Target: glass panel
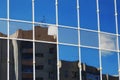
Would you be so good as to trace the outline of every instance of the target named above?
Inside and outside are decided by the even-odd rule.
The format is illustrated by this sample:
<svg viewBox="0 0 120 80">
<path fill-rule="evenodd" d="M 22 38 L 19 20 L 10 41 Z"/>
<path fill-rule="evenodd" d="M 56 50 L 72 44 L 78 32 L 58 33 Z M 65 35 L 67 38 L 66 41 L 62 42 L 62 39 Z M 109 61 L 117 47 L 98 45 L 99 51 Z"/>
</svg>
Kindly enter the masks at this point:
<svg viewBox="0 0 120 80">
<path fill-rule="evenodd" d="M 97 11 L 96 6 L 96 0 L 80 0 L 80 20 L 81 28 L 84 28 L 97 30 L 97 18 L 96 9 Z M 87 6 L 86 7 L 86 5 L 87 5 Z"/>
<path fill-rule="evenodd" d="M 55 23 L 56 22 L 55 19 L 55 0 L 35 0 L 35 21 L 45 23 Z"/>
<path fill-rule="evenodd" d="M 117 57 L 117 53 L 116 52 L 110 52 L 110 51 L 101 51 L 102 53 L 101 54 L 102 55 L 102 74 L 103 74 L 103 79 L 105 79 L 106 80 L 108 78 L 109 80 L 120 80 L 118 79 L 118 57 Z M 106 78 L 106 79 L 105 78 Z"/>
<path fill-rule="evenodd" d="M 78 47 L 74 46 L 71 46 L 59 45 L 59 50 L 60 60 L 71 61 L 78 61 L 79 60 L 78 53 Z"/>
<path fill-rule="evenodd" d="M 78 44 L 78 31 L 74 29 L 66 28 L 59 28 L 58 30 L 59 34 L 58 32 L 59 40 L 59 42 L 66 43 L 74 44 Z"/>
<path fill-rule="evenodd" d="M 0 18 L 7 18 L 7 0 L 0 0 Z"/>
<path fill-rule="evenodd" d="M 18 22 L 12 22 L 11 20 L 10 25 L 10 38 L 15 38 L 28 39 L 32 39 L 33 35 L 32 36 L 33 33 L 32 28 L 32 24 L 28 23 Z"/>
<path fill-rule="evenodd" d="M 80 32 L 80 40 L 81 38 L 80 42 L 81 40 L 81 45 L 89 46 L 98 47 L 98 43 L 99 45 L 98 40 L 98 33 L 96 32 L 94 32 L 82 30 Z"/>
<path fill-rule="evenodd" d="M 100 48 L 104 50 L 104 49 L 113 50 L 117 50 L 116 36 L 114 35 L 107 34 L 103 33 L 101 33 L 100 36 Z"/>
<path fill-rule="evenodd" d="M 82 68 L 82 80 L 100 80 L 100 71 L 99 66 L 100 68 L 99 61 L 99 50 L 95 49 L 81 47 L 81 56 L 82 66 L 81 64 Z"/>
<path fill-rule="evenodd" d="M 33 44 L 32 42 L 22 41 L 10 40 L 10 58 L 9 56 L 10 60 L 10 80 L 19 80 L 17 79 L 24 80 L 33 80 Z"/>
<path fill-rule="evenodd" d="M 31 21 L 32 19 L 32 1 L 30 0 L 10 0 L 10 18 L 14 19 L 25 20 Z"/>
<path fill-rule="evenodd" d="M 76 0 L 70 0 L 72 1 L 68 0 L 58 0 L 59 5 L 58 9 L 59 7 L 58 11 L 59 9 L 58 13 L 59 11 L 58 15 L 59 13 L 58 17 L 59 15 L 59 24 L 62 25 L 72 26 L 76 27 L 77 25 L 77 17 L 76 4 L 77 3 Z"/>
<path fill-rule="evenodd" d="M 1 20 L 0 21 L 0 37 L 7 37 L 7 21 Z"/>
<path fill-rule="evenodd" d="M 0 80 L 7 80 L 7 40 L 3 39 L 0 39 Z"/>
<path fill-rule="evenodd" d="M 120 33 L 120 3 L 119 5 L 120 1 L 120 0 L 117 0 L 117 5 L 118 17 L 118 25 L 119 35 Z"/>
<path fill-rule="evenodd" d="M 57 80 L 57 45 L 53 44 L 43 43 L 35 43 L 35 49 L 36 47 L 35 51 L 36 63 L 35 68 L 36 80 Z"/>
<path fill-rule="evenodd" d="M 114 9 L 114 0 L 99 0 L 100 8 L 100 20 L 101 24 L 100 22 L 101 28 L 100 26 L 101 30 L 102 31 L 113 33 L 116 33 L 115 26 L 115 22 Z"/>
<path fill-rule="evenodd" d="M 39 24 L 35 24 L 35 39 L 38 40 L 47 41 L 56 42 L 57 34 L 57 27 L 55 25 L 51 25 Z"/>
<path fill-rule="evenodd" d="M 60 68 L 60 80 L 79 80 L 79 74 L 78 61 L 79 61 L 78 54 L 78 47 L 72 46 L 59 45 L 59 51 L 60 65 L 61 63 Z"/>
</svg>

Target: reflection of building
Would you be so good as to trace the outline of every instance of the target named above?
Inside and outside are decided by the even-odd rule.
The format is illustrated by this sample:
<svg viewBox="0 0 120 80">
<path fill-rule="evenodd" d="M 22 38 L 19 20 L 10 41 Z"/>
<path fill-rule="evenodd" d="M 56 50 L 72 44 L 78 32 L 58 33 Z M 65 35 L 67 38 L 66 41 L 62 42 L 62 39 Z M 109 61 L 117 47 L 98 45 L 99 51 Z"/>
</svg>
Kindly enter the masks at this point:
<svg viewBox="0 0 120 80">
<path fill-rule="evenodd" d="M 31 39 L 32 39 L 33 35 L 32 34 L 32 30 L 23 30 L 19 29 L 17 32 L 12 35 L 10 35 L 10 40 L 9 53 L 10 51 L 9 60 L 9 68 L 10 68 L 9 72 L 10 80 L 33 80 L 33 64 L 35 63 L 35 74 L 36 80 L 57 80 L 57 57 L 56 44 L 43 43 L 39 42 L 35 42 L 35 61 L 34 63 L 33 60 L 33 43 L 32 41 L 16 40 L 12 39 L 12 38 Z M 75 62 L 69 61 L 65 61 L 61 60 L 60 75 L 60 80 L 79 80 L 79 72 L 78 61 L 73 61 Z M 7 40 L 3 39 L 1 39 L 0 42 L 0 80 L 7 80 L 7 44 Z M 82 68 L 82 80 L 100 80 L 100 70 L 94 67 L 83 64 L 81 64 Z M 52 36 L 48 36 L 47 31 L 49 29 L 36 26 L 35 29 L 35 39 L 37 40 L 50 41 L 54 42 L 57 40 Z M 118 77 L 107 75 L 103 75 L 103 80 L 118 80 Z M 1 33 L 0 36 L 2 37 L 4 37 L 7 36 Z"/>
<path fill-rule="evenodd" d="M 60 75 L 61 80 L 79 80 L 79 74 L 78 61 L 72 61 L 74 62 L 68 61 L 61 61 Z"/>
</svg>

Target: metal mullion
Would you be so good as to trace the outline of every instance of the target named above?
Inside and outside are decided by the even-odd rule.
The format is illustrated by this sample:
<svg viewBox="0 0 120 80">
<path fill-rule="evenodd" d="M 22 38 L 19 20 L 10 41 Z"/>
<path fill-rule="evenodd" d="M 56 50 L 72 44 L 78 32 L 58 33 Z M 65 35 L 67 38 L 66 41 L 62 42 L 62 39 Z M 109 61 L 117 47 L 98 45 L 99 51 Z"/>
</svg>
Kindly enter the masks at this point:
<svg viewBox="0 0 120 80">
<path fill-rule="evenodd" d="M 35 20 L 35 15 L 34 4 L 35 0 L 32 0 L 32 21 L 33 33 L 33 80 L 36 80 L 35 69 L 35 62 L 36 64 L 35 57 L 35 26 L 34 28 L 35 24 L 34 26 Z"/>
<path fill-rule="evenodd" d="M 78 49 L 79 61 L 78 65 L 79 69 L 79 74 L 80 72 L 79 77 L 79 79 L 82 80 L 82 74 L 81 70 L 82 72 L 81 63 L 81 54 L 80 41 L 80 12 L 79 8 L 80 10 L 79 4 L 79 0 L 77 0 L 77 18 L 78 30 Z"/>
<path fill-rule="evenodd" d="M 117 10 L 117 4 L 116 0 L 114 0 L 114 8 L 115 12 L 114 10 L 115 14 L 115 20 L 116 32 L 117 39 L 116 40 L 117 49 L 118 61 L 118 68 L 119 80 L 120 80 L 120 64 L 119 59 L 120 61 L 119 48 L 119 38 L 118 25 L 118 18 L 117 13 L 118 15 Z"/>
<path fill-rule="evenodd" d="M 10 21 L 9 17 L 10 13 L 9 15 L 9 9 L 10 11 L 9 6 L 10 2 L 11 1 L 7 0 L 7 80 L 11 80 L 9 78 L 9 61 L 10 63 L 9 54 L 9 42 L 10 44 L 9 37 L 9 30 L 10 24 L 9 19 Z"/>
<path fill-rule="evenodd" d="M 58 30 L 57 31 L 57 80 L 60 80 L 60 74 L 59 65 L 60 67 L 59 58 L 59 41 Z M 58 28 L 58 0 L 55 0 L 55 5 L 56 17 L 56 24 L 57 30 Z"/>
<path fill-rule="evenodd" d="M 100 70 L 100 80 L 102 80 L 102 65 L 101 54 L 102 54 L 100 46 L 100 21 L 99 8 L 99 0 L 96 0 L 97 12 L 97 21 L 98 31 L 99 43 L 99 58 Z"/>
</svg>

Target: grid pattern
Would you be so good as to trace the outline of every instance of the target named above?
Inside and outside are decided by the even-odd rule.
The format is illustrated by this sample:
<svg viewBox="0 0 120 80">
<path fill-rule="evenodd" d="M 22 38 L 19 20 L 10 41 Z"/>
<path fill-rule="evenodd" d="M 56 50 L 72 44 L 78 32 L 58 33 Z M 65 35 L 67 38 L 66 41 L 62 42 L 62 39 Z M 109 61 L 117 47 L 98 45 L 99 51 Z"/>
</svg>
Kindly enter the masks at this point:
<svg viewBox="0 0 120 80">
<path fill-rule="evenodd" d="M 5 2 L 6 6 L 6 17 L 1 17 L 0 20 L 0 24 L 3 25 L 3 24 L 7 26 L 6 29 L 4 26 L 4 28 L 0 26 L 0 31 L 5 30 L 4 34 L 7 34 L 7 37 L 2 37 L 1 35 L 0 39 L 6 39 L 7 41 L 7 80 L 9 80 L 9 70 L 10 60 L 9 58 L 10 40 L 16 40 L 29 41 L 33 42 L 33 80 L 36 80 L 35 67 L 35 43 L 37 42 L 55 44 L 57 45 L 57 80 L 60 80 L 60 71 L 59 69 L 60 65 L 59 61 L 64 59 L 69 60 L 60 56 L 64 56 L 69 55 L 74 57 L 75 59 L 72 60 L 77 60 L 81 63 L 85 63 L 89 65 L 94 66 L 100 69 L 100 80 L 102 80 L 102 74 L 107 74 L 120 76 L 120 72 L 119 68 L 120 64 L 119 59 L 120 48 L 119 47 L 120 37 L 119 22 L 120 24 L 119 18 L 120 18 L 118 14 L 120 14 L 119 7 L 119 3 L 118 5 L 119 0 L 110 0 L 111 15 L 110 13 L 109 15 L 104 11 L 108 9 L 109 9 L 107 5 L 105 8 L 104 3 L 104 1 L 100 0 L 93 0 L 93 2 L 88 2 L 88 4 L 82 0 L 77 0 L 74 2 L 75 8 L 73 9 L 71 8 L 70 10 L 75 10 L 76 12 L 75 17 L 76 15 L 76 20 L 72 19 L 77 22 L 74 24 L 68 22 L 68 24 L 64 22 L 66 19 L 62 21 L 63 17 L 58 15 L 62 14 L 61 15 L 63 14 L 61 8 L 66 6 L 62 4 L 62 1 L 60 2 L 61 4 L 59 4 L 59 0 L 53 0 L 54 4 L 54 8 L 53 8 L 55 19 L 51 22 L 46 22 L 43 17 L 43 21 L 39 22 L 36 18 L 37 12 L 36 7 L 40 7 L 35 5 L 40 1 L 34 0 L 27 1 L 31 3 L 31 6 L 28 7 L 31 9 L 31 19 L 29 20 L 25 19 L 14 19 L 14 16 L 11 16 L 12 13 L 10 13 L 12 9 L 9 8 L 11 7 L 10 2 L 13 0 L 8 0 Z M 43 40 L 37 40 L 35 36 L 35 27 L 36 25 L 45 26 L 54 25 L 56 26 L 58 30 L 57 37 L 57 41 L 55 42 Z M 33 35 L 31 39 L 10 37 L 12 36 L 9 36 L 14 33 L 13 29 L 17 29 L 16 30 L 20 29 L 33 30 L 32 35 Z M 74 54 L 66 53 L 66 55 L 62 54 L 64 49 L 63 48 L 70 50 L 72 46 L 73 50 L 74 48 L 73 52 Z M 89 11 L 89 13 L 88 14 L 86 10 L 84 13 L 84 8 L 85 3 L 88 6 L 95 7 L 90 9 L 97 10 L 92 12 L 92 10 L 90 11 L 89 8 L 85 8 L 85 9 Z M 89 56 L 92 55 L 97 55 L 96 62 L 92 62 L 86 61 L 88 60 L 95 56 Z M 80 63 L 79 65 L 80 80 L 82 80 L 82 78 L 81 74 L 82 69 Z M 108 59 L 108 61 L 110 59 L 113 58 L 113 62 L 110 63 L 112 64 L 106 64 Z M 22 27 L 14 28 L 16 27 L 13 27 L 19 25 L 28 26 L 23 28 Z M 89 21 L 89 17 L 91 19 L 90 14 L 93 18 L 94 23 L 91 22 L 93 21 Z M 106 69 L 106 65 L 112 66 L 113 65 L 115 67 L 109 67 L 108 70 Z M 109 23 L 109 19 L 105 19 L 109 17 L 112 17 Z M 107 0 L 105 4 L 109 4 L 109 0 Z M 111 29 L 107 29 L 106 25 L 107 26 L 110 26 Z M 88 17 L 88 22 L 86 22 L 87 20 L 84 16 Z M 91 54 L 94 53 L 94 52 L 99 54 Z M 102 6 L 104 6 L 105 9 L 104 10 Z M 108 20 L 108 23 L 105 21 Z M 97 27 L 92 27 L 92 26 L 96 26 Z M 85 53 L 89 53 L 90 54 L 85 54 Z M 111 72 L 108 71 L 111 69 Z M 94 6 L 92 6 L 93 4 L 94 2 Z M 86 60 L 83 58 L 87 58 Z M 112 74 L 112 70 L 114 71 Z M 51 13 L 50 16 L 52 16 Z M 84 51 L 87 50 L 87 52 Z M 77 56 L 77 57 L 74 56 L 78 55 Z M 107 17 L 105 16 L 108 15 Z M 84 20 L 82 19 L 85 18 Z M 73 59 L 68 59 L 71 60 Z"/>
</svg>

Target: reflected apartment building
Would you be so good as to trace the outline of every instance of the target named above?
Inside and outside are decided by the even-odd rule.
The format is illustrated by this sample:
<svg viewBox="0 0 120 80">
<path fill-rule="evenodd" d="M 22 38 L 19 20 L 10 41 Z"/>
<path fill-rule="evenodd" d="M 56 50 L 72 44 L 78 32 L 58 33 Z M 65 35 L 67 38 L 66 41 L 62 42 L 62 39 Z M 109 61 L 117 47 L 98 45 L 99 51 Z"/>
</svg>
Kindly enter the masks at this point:
<svg viewBox="0 0 120 80">
<path fill-rule="evenodd" d="M 33 59 L 33 43 L 32 41 L 28 41 L 20 40 L 10 39 L 9 46 L 10 46 L 9 53 L 9 74 L 10 80 L 33 80 Z M 35 72 L 36 80 L 57 80 L 57 48 L 56 44 L 53 44 L 41 42 L 35 42 Z M 69 61 L 61 60 L 60 63 L 60 80 L 80 80 L 79 67 L 79 61 Z M 0 39 L 0 80 L 7 80 L 7 56 L 8 58 L 7 49 L 7 40 L 5 39 Z M 81 65 L 82 69 L 82 80 L 100 80 L 100 71 L 99 69 L 92 66 L 87 65 L 82 63 Z M 42 40 L 56 42 L 56 40 L 54 37 L 47 34 L 48 30 L 48 28 L 37 26 L 36 25 L 35 29 L 36 34 L 38 34 L 34 37 L 38 40 Z M 32 39 L 32 30 L 23 30 L 19 29 L 21 30 L 17 30 L 14 34 L 10 35 L 10 38 L 23 38 Z M 118 77 L 112 76 L 105 74 L 103 74 L 103 80 L 118 80 Z M 7 36 L 2 33 L 0 33 L 0 36 L 5 37 Z"/>
</svg>

